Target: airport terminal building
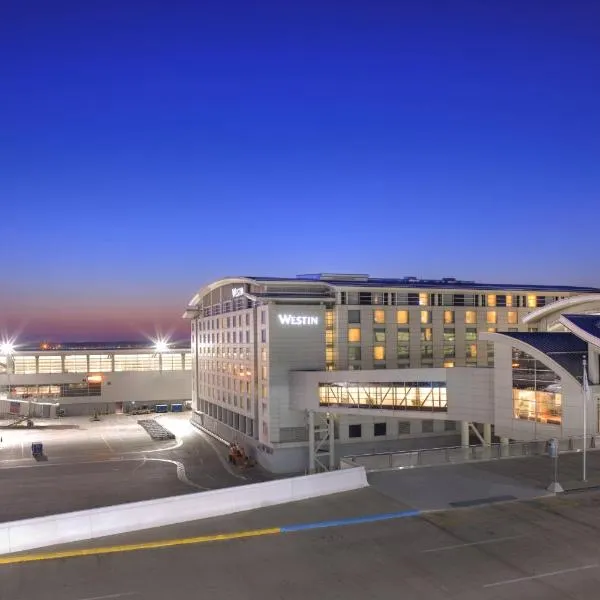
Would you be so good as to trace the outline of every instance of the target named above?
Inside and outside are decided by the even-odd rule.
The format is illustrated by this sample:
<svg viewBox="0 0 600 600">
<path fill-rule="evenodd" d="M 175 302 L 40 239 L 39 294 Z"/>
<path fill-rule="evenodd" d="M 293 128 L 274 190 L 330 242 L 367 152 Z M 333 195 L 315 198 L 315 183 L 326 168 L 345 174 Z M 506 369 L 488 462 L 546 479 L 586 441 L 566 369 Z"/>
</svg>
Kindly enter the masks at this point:
<svg viewBox="0 0 600 600">
<path fill-rule="evenodd" d="M 230 277 L 206 285 L 191 300 L 184 316 L 191 320 L 191 353 L 193 421 L 224 439 L 240 441 L 269 470 L 280 472 L 312 470 L 318 463 L 335 466 L 335 455 L 467 442 L 474 423 L 488 443 L 491 438 L 491 425 L 502 438 L 564 437 L 581 431 L 580 412 L 583 356 L 588 359 L 592 393 L 597 393 L 599 340 L 593 336 L 583 339 L 567 314 L 600 314 L 600 289 L 564 286 L 536 286 L 483 284 L 449 278 L 439 280 L 371 278 L 367 275 L 316 274 L 292 278 Z M 598 431 L 596 408 L 593 431 Z"/>
<path fill-rule="evenodd" d="M 44 345 L 35 348 L 17 347 L 8 355 L 0 356 L 0 399 L 5 398 L 47 405 L 56 404 L 58 413 L 67 416 L 125 413 L 145 408 L 152 409 L 157 405 L 187 404 L 190 400 L 192 355 L 189 346 L 170 347 L 158 352 L 154 345 L 135 343 L 107 344 L 80 343 L 48 347 Z M 0 405 L 0 419 L 12 416 Z"/>
</svg>

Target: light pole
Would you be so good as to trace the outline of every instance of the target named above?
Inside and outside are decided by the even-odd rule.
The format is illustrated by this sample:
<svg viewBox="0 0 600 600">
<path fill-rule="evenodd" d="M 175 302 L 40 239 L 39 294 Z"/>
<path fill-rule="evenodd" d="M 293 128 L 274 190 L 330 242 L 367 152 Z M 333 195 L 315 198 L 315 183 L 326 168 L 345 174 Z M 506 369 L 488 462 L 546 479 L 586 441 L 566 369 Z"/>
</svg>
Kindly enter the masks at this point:
<svg viewBox="0 0 600 600">
<path fill-rule="evenodd" d="M 582 391 L 583 425 L 583 453 L 582 476 L 584 483 L 587 479 L 587 407 L 589 387 L 587 372 L 587 357 L 583 356 L 583 380 Z"/>
<path fill-rule="evenodd" d="M 5 356 L 6 358 L 7 389 L 7 399 L 9 399 L 10 393 L 10 376 L 12 365 L 8 365 L 11 360 L 14 353 L 14 343 L 11 339 L 0 343 L 0 356 Z"/>
</svg>

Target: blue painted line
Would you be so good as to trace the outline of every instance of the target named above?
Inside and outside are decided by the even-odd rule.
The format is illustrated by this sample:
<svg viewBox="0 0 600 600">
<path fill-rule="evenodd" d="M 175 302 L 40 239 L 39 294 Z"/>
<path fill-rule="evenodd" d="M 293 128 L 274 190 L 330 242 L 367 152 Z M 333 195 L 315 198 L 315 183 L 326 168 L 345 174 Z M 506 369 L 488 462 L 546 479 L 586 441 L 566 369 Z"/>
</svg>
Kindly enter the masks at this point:
<svg viewBox="0 0 600 600">
<path fill-rule="evenodd" d="M 280 529 L 282 533 L 294 532 L 298 531 L 341 526 L 381 521 L 409 517 L 418 516 L 422 512 L 418 510 L 405 511 L 390 513 L 372 515 L 343 519 L 303 524 L 299 524 L 283 526 Z"/>
</svg>

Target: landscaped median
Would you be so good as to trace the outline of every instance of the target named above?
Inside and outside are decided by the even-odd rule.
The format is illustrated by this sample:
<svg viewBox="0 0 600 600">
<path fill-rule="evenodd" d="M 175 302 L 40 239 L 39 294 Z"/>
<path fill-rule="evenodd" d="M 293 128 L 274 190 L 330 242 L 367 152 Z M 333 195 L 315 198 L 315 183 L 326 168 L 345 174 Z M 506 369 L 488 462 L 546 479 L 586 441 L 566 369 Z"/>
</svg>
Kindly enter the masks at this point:
<svg viewBox="0 0 600 600">
<path fill-rule="evenodd" d="M 368 486 L 365 469 L 358 467 L 353 469 L 348 469 L 198 493 L 100 508 L 0 524 L 0 554 L 6 554 L 50 546 L 93 539 L 111 535 L 164 526 L 218 516 L 358 489 Z"/>
</svg>

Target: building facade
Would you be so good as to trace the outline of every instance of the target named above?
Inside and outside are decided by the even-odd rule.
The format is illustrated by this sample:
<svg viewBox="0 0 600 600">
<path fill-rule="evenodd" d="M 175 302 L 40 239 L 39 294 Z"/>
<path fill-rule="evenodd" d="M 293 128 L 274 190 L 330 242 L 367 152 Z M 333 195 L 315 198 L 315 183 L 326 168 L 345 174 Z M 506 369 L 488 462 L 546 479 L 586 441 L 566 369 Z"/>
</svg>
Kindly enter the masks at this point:
<svg viewBox="0 0 600 600">
<path fill-rule="evenodd" d="M 592 295 L 599 291 L 592 288 L 482 284 L 450 278 L 440 280 L 378 279 L 363 275 L 317 274 L 294 278 L 238 277 L 219 280 L 201 289 L 191 301 L 184 315 L 191 320 L 192 400 L 198 424 L 226 439 L 244 442 L 264 466 L 273 471 L 297 471 L 306 469 L 312 439 L 310 413 L 326 414 L 329 432 L 342 452 L 440 444 L 460 436 L 458 421 L 493 422 L 494 340 L 483 337 L 503 331 L 508 334 L 535 333 L 541 325 L 525 320 L 529 314 L 581 295 Z M 478 398 L 471 397 L 474 389 L 478 390 Z"/>
<path fill-rule="evenodd" d="M 158 404 L 189 403 L 192 359 L 189 347 L 171 348 L 165 351 L 158 352 L 147 344 L 130 344 L 123 348 L 108 344 L 89 345 L 78 344 L 52 349 L 16 349 L 0 358 L 0 397 L 42 403 L 58 403 L 61 413 L 67 416 L 91 415 L 96 412 L 104 414 L 127 412 L 144 407 L 152 408 Z"/>
</svg>

